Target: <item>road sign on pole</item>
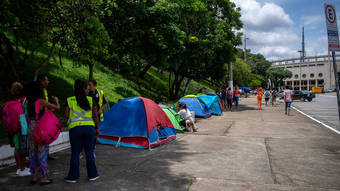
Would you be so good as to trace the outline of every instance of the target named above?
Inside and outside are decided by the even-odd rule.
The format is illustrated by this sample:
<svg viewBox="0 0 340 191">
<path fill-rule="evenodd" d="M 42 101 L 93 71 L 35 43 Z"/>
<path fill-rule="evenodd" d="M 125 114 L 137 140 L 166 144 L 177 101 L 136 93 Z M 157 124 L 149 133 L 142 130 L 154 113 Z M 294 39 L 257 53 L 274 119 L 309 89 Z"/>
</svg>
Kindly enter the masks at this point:
<svg viewBox="0 0 340 191">
<path fill-rule="evenodd" d="M 326 22 L 328 38 L 328 51 L 332 51 L 333 65 L 334 74 L 335 80 L 335 86 L 337 95 L 338 109 L 339 121 L 340 119 L 340 101 L 339 82 L 336 60 L 335 55 L 335 51 L 340 51 L 339 36 L 337 24 L 336 13 L 334 6 L 333 6 L 329 4 L 325 4 L 325 10 Z"/>
<path fill-rule="evenodd" d="M 325 8 L 326 22 L 328 38 L 328 47 L 329 51 L 340 51 L 339 36 L 336 17 L 336 12 L 334 6 L 333 6 L 329 4 L 325 4 Z"/>
</svg>

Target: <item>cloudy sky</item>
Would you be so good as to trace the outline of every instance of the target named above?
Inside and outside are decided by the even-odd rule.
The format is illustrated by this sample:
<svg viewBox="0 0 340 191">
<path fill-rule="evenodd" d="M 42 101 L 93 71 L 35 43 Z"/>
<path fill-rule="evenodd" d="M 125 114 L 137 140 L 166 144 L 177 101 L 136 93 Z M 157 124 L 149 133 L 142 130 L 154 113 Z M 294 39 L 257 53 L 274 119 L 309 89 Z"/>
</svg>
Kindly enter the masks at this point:
<svg viewBox="0 0 340 191">
<path fill-rule="evenodd" d="M 261 53 L 269 60 L 294 57 L 299 57 L 298 50 L 301 50 L 301 41 L 302 25 L 305 29 L 305 44 L 306 56 L 322 55 L 327 54 L 327 39 L 324 8 L 324 3 L 329 3 L 335 6 L 337 15 L 337 19 L 340 20 L 340 0 L 230 0 L 236 3 L 237 6 L 241 8 L 242 20 L 244 24 L 243 31 L 249 39 L 247 42 L 247 49 L 251 49 L 251 53 Z M 340 23 L 339 21 L 338 21 L 338 27 Z"/>
</svg>

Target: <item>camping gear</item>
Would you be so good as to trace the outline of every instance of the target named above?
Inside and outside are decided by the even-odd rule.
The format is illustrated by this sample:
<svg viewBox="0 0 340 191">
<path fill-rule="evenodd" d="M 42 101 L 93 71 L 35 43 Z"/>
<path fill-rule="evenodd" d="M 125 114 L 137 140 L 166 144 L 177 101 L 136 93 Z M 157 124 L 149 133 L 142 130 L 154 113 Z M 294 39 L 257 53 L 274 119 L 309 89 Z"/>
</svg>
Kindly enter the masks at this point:
<svg viewBox="0 0 340 191">
<path fill-rule="evenodd" d="M 218 95 L 214 93 L 209 93 L 206 95 L 215 96 L 219 99 L 218 100 L 219 104 L 222 111 L 225 109 L 223 104 L 222 103 L 221 97 Z"/>
<path fill-rule="evenodd" d="M 180 104 L 186 104 L 187 108 L 191 111 L 195 112 L 195 117 L 207 118 L 211 116 L 211 113 L 207 105 L 201 98 L 196 95 L 188 95 L 183 97 L 175 104 L 174 105 L 174 110 L 178 112 Z"/>
<path fill-rule="evenodd" d="M 179 124 L 182 120 L 180 116 L 175 116 L 176 112 L 168 106 L 167 105 L 159 104 L 159 105 L 166 114 L 174 126 L 175 129 L 181 131 L 185 130 L 185 127 L 184 127 Z"/>
<path fill-rule="evenodd" d="M 110 109 L 104 116 L 105 120 L 99 124 L 99 134 L 97 137 L 98 142 L 102 144 L 138 148 L 151 148 L 172 141 L 176 139 L 176 130 L 166 114 L 156 103 L 149 99 L 141 97 L 134 97 L 121 100 Z"/>
<path fill-rule="evenodd" d="M 222 115 L 222 110 L 220 106 L 218 97 L 213 95 L 198 95 L 207 105 L 212 114 L 217 115 Z"/>
<path fill-rule="evenodd" d="M 238 89 L 249 90 L 251 89 L 245 86 L 243 86 Z"/>
<path fill-rule="evenodd" d="M 33 133 L 35 142 L 38 144 L 43 145 L 48 145 L 50 144 L 57 139 L 61 131 L 62 125 L 62 124 L 58 118 L 56 117 L 52 111 L 46 108 L 43 114 L 36 125 L 36 126 Z M 41 99 L 38 99 L 35 104 L 36 120 L 38 120 L 38 118 L 40 110 L 40 103 Z"/>
</svg>

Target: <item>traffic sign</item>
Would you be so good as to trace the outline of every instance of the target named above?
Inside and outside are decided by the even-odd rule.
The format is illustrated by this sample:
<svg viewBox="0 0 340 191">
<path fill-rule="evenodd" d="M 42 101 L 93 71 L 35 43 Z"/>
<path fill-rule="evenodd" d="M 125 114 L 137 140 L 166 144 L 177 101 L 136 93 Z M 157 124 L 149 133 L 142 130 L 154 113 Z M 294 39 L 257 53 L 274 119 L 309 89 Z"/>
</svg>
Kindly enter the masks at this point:
<svg viewBox="0 0 340 191">
<path fill-rule="evenodd" d="M 325 4 L 325 12 L 327 29 L 328 39 L 328 47 L 329 51 L 340 51 L 339 35 L 338 30 L 337 22 L 336 17 L 336 12 L 334 6 L 333 6 L 329 4 Z"/>
</svg>

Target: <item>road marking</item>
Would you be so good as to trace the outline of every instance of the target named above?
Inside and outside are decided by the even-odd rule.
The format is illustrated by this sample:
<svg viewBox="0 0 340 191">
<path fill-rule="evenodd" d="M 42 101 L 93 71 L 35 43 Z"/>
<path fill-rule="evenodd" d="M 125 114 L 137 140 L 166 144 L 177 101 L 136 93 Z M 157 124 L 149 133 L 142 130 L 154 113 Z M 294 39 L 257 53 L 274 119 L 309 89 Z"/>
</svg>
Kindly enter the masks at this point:
<svg viewBox="0 0 340 191">
<path fill-rule="evenodd" d="M 337 130 L 332 127 L 331 127 L 328 125 L 312 117 L 305 113 L 293 106 L 291 107 L 300 113 L 306 116 L 316 122 L 320 124 L 329 129 L 338 134 L 340 134 L 340 131 Z"/>
</svg>

